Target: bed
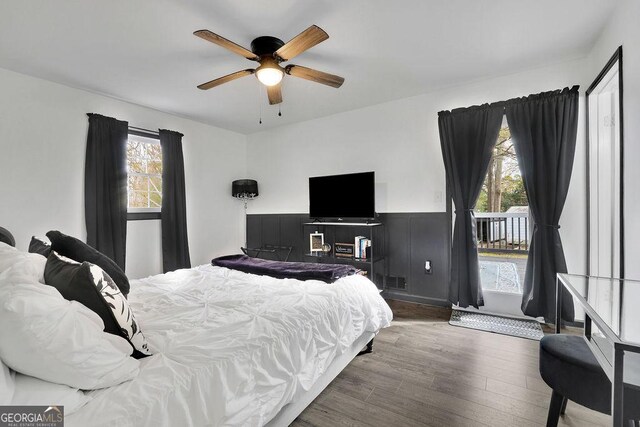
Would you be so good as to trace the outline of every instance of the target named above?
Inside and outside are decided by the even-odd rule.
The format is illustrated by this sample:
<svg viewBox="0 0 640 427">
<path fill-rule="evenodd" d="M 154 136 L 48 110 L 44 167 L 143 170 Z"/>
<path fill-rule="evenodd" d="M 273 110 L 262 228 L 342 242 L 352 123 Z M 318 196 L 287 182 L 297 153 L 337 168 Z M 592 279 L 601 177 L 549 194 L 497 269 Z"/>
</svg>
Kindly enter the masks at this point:
<svg viewBox="0 0 640 427">
<path fill-rule="evenodd" d="M 134 379 L 112 387 L 84 392 L 91 400 L 64 420 L 67 426 L 134 426 L 213 425 L 284 426 L 290 424 L 381 329 L 390 325 L 392 313 L 372 282 L 360 275 L 350 275 L 331 283 L 309 280 L 278 279 L 250 274 L 210 265 L 193 268 L 131 281 L 130 304 L 154 354 L 140 360 L 140 372 Z"/>
</svg>

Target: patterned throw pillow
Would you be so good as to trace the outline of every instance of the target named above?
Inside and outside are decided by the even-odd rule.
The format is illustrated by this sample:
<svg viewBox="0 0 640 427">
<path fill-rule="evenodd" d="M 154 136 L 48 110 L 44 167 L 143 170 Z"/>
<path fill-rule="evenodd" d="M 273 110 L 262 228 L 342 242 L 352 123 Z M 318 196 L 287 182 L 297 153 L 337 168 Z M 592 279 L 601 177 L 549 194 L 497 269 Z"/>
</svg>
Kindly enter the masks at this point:
<svg viewBox="0 0 640 427">
<path fill-rule="evenodd" d="M 133 346 L 133 357 L 140 358 L 151 355 L 146 339 L 140 330 L 127 300 L 108 274 L 103 269 L 96 265 L 88 262 L 79 263 L 52 251 L 47 260 L 44 276 L 46 284 L 55 287 L 65 299 L 78 301 L 98 314 L 104 322 L 106 332 L 123 337 Z"/>
</svg>

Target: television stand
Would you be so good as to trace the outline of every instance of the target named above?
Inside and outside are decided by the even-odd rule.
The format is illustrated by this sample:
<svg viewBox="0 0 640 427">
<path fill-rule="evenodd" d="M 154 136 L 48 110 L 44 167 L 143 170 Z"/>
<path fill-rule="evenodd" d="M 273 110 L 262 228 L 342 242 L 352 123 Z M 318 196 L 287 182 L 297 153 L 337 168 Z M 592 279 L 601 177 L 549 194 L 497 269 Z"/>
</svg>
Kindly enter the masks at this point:
<svg viewBox="0 0 640 427">
<path fill-rule="evenodd" d="M 372 227 L 384 225 L 379 222 L 327 222 L 319 221 L 317 222 L 309 222 L 302 224 L 309 227 L 314 225 L 319 226 L 340 226 L 363 227 Z"/>
<path fill-rule="evenodd" d="M 383 222 L 325 222 L 314 220 L 315 221 L 303 223 L 306 236 L 313 233 L 323 233 L 323 242 L 331 245 L 331 251 L 327 253 L 323 252 L 311 252 L 310 248 L 302 255 L 307 262 L 343 264 L 348 264 L 367 272 L 368 278 L 382 290 L 385 274 L 384 270 L 385 258 L 384 254 L 385 242 L 385 232 Z M 343 256 L 335 254 L 335 243 L 354 245 L 356 236 L 363 236 L 372 242 L 366 258 L 361 258 L 354 256 Z M 380 277 L 376 277 L 376 271 Z"/>
</svg>

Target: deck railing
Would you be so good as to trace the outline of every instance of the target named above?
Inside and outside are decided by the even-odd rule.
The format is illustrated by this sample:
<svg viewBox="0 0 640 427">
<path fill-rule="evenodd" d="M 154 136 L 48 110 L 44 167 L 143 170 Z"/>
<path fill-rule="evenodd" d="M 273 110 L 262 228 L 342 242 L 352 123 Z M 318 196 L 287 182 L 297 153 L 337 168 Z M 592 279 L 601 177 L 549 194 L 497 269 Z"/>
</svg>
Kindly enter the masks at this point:
<svg viewBox="0 0 640 427">
<path fill-rule="evenodd" d="M 474 214 L 476 219 L 476 232 L 479 251 L 492 251 L 527 252 L 529 248 L 530 238 L 530 227 L 528 213 L 519 213 L 475 212 Z"/>
</svg>

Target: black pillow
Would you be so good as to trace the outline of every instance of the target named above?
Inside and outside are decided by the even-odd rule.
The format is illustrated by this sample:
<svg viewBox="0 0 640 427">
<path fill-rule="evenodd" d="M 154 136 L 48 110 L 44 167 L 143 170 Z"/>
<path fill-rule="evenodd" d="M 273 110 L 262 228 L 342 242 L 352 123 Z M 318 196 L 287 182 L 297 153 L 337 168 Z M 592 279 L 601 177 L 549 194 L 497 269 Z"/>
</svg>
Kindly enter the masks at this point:
<svg viewBox="0 0 640 427">
<path fill-rule="evenodd" d="M 62 255 L 78 262 L 83 262 L 87 261 L 100 267 L 110 276 L 125 297 L 129 294 L 130 286 L 128 279 L 120 267 L 111 259 L 85 243 L 73 237 L 64 234 L 58 231 L 53 230 L 46 233 L 46 235 L 52 243 L 51 246 L 52 250 L 57 252 Z"/>
<path fill-rule="evenodd" d="M 15 246 L 15 240 L 12 234 L 6 229 L 2 227 L 0 227 L 0 242 L 1 242 L 13 247 Z"/>
<path fill-rule="evenodd" d="M 44 274 L 45 283 L 56 288 L 65 299 L 78 301 L 99 315 L 102 319 L 105 326 L 104 331 L 124 338 L 133 346 L 133 357 L 140 358 L 150 355 L 146 339 L 140 330 L 127 301 L 107 273 L 98 266 L 88 262 L 78 263 L 72 260 L 60 257 L 56 252 L 52 252 L 47 259 Z"/>
<path fill-rule="evenodd" d="M 42 240 L 37 238 L 34 235 L 31 239 L 28 249 L 28 253 L 34 253 L 42 255 L 45 257 L 48 257 L 51 251 L 51 245 L 50 245 Z"/>
</svg>

